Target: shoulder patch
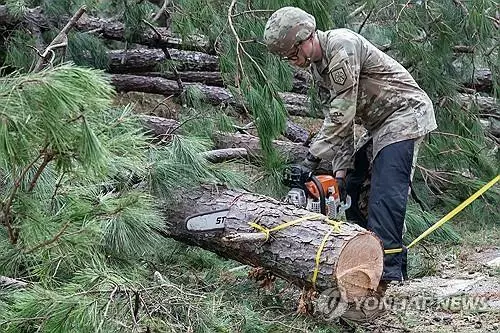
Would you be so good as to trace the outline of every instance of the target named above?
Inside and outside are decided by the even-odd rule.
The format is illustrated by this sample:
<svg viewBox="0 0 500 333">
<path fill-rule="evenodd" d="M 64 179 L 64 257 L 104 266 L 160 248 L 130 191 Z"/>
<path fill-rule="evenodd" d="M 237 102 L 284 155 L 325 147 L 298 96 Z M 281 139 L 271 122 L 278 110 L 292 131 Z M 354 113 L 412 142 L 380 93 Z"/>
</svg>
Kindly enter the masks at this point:
<svg viewBox="0 0 500 333">
<path fill-rule="evenodd" d="M 349 65 L 348 61 L 345 61 L 330 69 L 329 74 L 332 86 L 336 92 L 338 94 L 350 88 L 355 85 L 355 79 L 351 69 Z"/>
<path fill-rule="evenodd" d="M 346 82 L 347 76 L 343 67 L 335 69 L 331 73 L 331 77 L 333 82 L 340 85 L 344 85 Z"/>
</svg>

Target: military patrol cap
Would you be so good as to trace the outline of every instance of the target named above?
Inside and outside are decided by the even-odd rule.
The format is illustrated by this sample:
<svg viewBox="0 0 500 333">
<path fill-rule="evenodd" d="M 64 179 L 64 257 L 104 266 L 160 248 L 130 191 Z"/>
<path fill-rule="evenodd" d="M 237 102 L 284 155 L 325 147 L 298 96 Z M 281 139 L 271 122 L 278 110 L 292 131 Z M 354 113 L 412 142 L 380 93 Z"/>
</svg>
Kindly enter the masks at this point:
<svg viewBox="0 0 500 333">
<path fill-rule="evenodd" d="M 270 52 L 282 55 L 286 55 L 295 45 L 307 39 L 316 29 L 316 22 L 314 17 L 298 7 L 283 7 L 273 13 L 268 20 L 265 26 L 263 39 Z"/>
</svg>

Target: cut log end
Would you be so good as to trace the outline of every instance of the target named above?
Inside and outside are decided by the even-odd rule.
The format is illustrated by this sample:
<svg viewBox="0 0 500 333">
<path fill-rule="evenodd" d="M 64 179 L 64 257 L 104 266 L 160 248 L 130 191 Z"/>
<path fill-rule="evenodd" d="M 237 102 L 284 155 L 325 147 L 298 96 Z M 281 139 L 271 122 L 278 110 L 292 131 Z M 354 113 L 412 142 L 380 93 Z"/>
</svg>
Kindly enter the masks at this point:
<svg viewBox="0 0 500 333">
<path fill-rule="evenodd" d="M 384 254 L 382 245 L 379 239 L 371 232 L 363 232 L 355 236 L 346 243 L 340 253 L 336 269 L 335 276 L 338 286 L 343 289 L 348 300 L 352 300 L 357 297 L 363 297 L 368 295 L 371 291 L 376 290 L 380 281 L 383 270 L 383 262 Z"/>
</svg>

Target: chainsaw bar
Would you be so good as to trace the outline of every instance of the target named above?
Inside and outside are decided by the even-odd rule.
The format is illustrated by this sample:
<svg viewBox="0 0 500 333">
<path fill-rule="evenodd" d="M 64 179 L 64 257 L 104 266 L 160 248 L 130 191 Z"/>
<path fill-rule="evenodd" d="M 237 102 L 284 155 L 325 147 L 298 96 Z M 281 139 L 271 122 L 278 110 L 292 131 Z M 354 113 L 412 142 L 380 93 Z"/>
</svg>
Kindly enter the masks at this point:
<svg viewBox="0 0 500 333">
<path fill-rule="evenodd" d="M 185 220 L 185 226 L 188 231 L 197 232 L 203 232 L 224 231 L 226 219 L 229 209 L 221 209 L 219 210 L 211 211 L 192 215 L 187 217 Z"/>
</svg>

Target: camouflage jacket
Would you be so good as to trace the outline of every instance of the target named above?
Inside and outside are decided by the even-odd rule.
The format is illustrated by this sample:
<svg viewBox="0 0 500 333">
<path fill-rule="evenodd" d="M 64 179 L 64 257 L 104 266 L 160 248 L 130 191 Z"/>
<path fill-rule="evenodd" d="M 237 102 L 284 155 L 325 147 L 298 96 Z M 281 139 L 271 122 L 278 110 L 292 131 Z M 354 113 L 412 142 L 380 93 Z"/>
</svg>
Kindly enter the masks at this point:
<svg viewBox="0 0 500 333">
<path fill-rule="evenodd" d="M 354 122 L 362 124 L 373 138 L 373 158 L 387 145 L 400 141 L 420 137 L 437 128 L 432 102 L 427 95 L 418 85 L 406 69 L 391 57 L 381 51 L 359 34 L 347 29 L 337 29 L 324 32 L 316 31 L 323 51 L 323 58 L 319 61 L 311 64 L 311 71 L 318 88 L 325 118 L 322 128 L 309 150 L 314 156 L 330 160 L 334 170 L 353 168 L 354 142 Z"/>
</svg>

